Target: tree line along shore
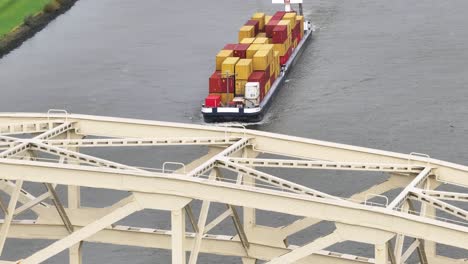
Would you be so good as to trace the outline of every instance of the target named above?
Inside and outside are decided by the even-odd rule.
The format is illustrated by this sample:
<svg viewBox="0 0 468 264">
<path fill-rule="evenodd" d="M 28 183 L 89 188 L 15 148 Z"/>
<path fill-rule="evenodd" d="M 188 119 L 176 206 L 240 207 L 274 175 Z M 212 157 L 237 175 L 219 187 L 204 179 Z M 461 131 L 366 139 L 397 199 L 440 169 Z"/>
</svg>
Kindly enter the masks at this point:
<svg viewBox="0 0 468 264">
<path fill-rule="evenodd" d="M 26 40 L 42 29 L 51 21 L 61 14 L 68 10 L 78 0 L 0 0 L 0 58 L 2 57 L 12 50 L 18 47 Z"/>
</svg>

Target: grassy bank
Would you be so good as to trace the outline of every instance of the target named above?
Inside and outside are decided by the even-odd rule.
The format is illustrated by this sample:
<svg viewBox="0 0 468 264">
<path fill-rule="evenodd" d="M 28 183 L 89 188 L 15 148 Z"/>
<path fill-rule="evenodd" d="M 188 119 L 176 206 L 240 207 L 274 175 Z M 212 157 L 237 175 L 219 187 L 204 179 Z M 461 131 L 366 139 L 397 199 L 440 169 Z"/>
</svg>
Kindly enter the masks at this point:
<svg viewBox="0 0 468 264">
<path fill-rule="evenodd" d="M 0 38 L 5 34 L 9 32 L 14 28 L 22 24 L 24 20 L 24 18 L 30 15 L 33 15 L 43 10 L 43 7 L 51 0 L 0 0 Z"/>
<path fill-rule="evenodd" d="M 0 0 L 0 58 L 21 45 L 26 40 L 47 26 L 48 23 L 71 8 L 77 0 Z"/>
</svg>

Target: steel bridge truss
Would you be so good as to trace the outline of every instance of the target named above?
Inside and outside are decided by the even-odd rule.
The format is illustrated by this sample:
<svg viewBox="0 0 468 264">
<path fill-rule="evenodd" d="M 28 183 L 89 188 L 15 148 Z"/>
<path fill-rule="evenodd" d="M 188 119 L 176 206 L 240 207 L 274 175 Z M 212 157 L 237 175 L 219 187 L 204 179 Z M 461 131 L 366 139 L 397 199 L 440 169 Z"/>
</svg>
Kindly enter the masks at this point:
<svg viewBox="0 0 468 264">
<path fill-rule="evenodd" d="M 7 238 L 56 240 L 48 246 L 20 260 L 4 260 L 0 263 L 40 263 L 65 250 L 69 249 L 70 263 L 82 263 L 82 242 L 91 242 L 164 249 L 172 250 L 172 263 L 197 263 L 199 253 L 204 253 L 240 257 L 245 264 L 252 264 L 260 260 L 269 263 L 364 263 L 395 264 L 406 263 L 412 257 L 423 263 L 468 263 L 462 259 L 454 259 L 437 255 L 436 244 L 442 244 L 468 250 L 468 211 L 459 205 L 468 203 L 468 193 L 436 190 L 440 185 L 446 183 L 468 189 L 468 167 L 412 154 L 408 155 L 244 129 L 180 124 L 130 119 L 64 114 L 22 114 L 0 113 L 0 190 L 9 197 L 9 201 L 0 200 L 0 208 L 4 215 L 0 230 L 0 253 L 4 251 Z M 174 171 L 163 168 L 156 170 L 128 165 L 81 153 L 82 148 L 134 148 L 159 146 L 206 146 L 208 153 Z M 387 180 L 346 198 L 338 197 L 317 189 L 292 182 L 283 175 L 267 174 L 268 170 L 303 169 L 305 176 L 309 170 L 331 171 L 375 172 L 388 174 Z M 134 213 L 145 209 L 166 210 L 171 216 L 171 230 L 164 230 L 120 225 L 115 223 Z M 81 186 L 129 192 L 127 197 L 109 207 L 82 207 L 80 200 Z M 299 246 L 288 244 L 288 238 L 323 221 L 333 222 L 335 229 L 328 234 Z M 374 249 L 374 258 L 329 251 L 329 247 L 344 241 L 355 241 L 372 245 Z M 300 219 L 279 227 L 264 226 L 256 223 L 256 210 L 294 215 Z M 45 192 L 37 197 L 27 192 L 25 183 L 43 184 Z M 215 226 L 229 221 L 237 234 L 213 233 Z M 214 203 L 225 205 L 225 211 L 208 221 L 208 214 Z M 56 191 L 57 186 L 67 186 L 67 197 L 61 197 Z M 38 217 L 25 220 L 19 216 L 30 210 Z M 367 201 L 372 197 L 386 198 L 385 204 L 378 204 Z M 393 190 L 401 190 L 390 202 L 384 194 Z M 263 153 L 276 155 L 282 158 L 258 158 Z M 201 208 L 195 212 L 192 208 L 192 203 L 199 201 Z M 191 231 L 186 230 L 186 221 L 191 225 Z"/>
</svg>

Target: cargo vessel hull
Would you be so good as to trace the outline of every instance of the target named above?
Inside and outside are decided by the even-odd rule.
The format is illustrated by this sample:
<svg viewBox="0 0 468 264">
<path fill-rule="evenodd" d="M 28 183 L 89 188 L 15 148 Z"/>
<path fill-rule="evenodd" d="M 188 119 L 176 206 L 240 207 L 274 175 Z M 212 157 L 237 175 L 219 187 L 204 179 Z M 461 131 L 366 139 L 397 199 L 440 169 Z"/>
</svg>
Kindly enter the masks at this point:
<svg viewBox="0 0 468 264">
<path fill-rule="evenodd" d="M 252 108 L 214 107 L 216 108 L 202 107 L 201 111 L 205 122 L 209 123 L 218 122 L 258 122 L 262 120 L 273 100 L 275 96 L 284 84 L 289 73 L 292 69 L 297 59 L 303 52 L 312 36 L 313 29 L 309 28 L 304 31 L 304 36 L 298 44 L 288 60 L 282 67 L 281 73 L 272 85 L 269 91 L 258 107 Z"/>
</svg>

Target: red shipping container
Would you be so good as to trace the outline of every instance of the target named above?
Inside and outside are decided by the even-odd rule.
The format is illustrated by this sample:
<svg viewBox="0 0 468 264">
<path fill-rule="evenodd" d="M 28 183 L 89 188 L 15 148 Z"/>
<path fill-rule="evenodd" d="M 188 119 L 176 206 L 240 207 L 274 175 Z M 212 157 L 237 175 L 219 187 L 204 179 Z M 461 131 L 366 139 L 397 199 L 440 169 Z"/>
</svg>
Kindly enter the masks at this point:
<svg viewBox="0 0 468 264">
<path fill-rule="evenodd" d="M 297 35 L 300 35 L 300 26 L 299 22 L 297 22 L 294 27 L 292 31 L 292 33 L 294 38 L 297 38 Z"/>
<path fill-rule="evenodd" d="M 292 53 L 292 47 L 290 47 L 287 51 L 285 55 L 284 56 L 280 56 L 280 64 L 282 65 L 286 64 L 286 63 L 291 55 Z"/>
<path fill-rule="evenodd" d="M 259 30 L 259 21 L 257 20 L 248 20 L 245 24 L 245 25 L 249 25 L 254 26 L 255 37 L 258 34 Z"/>
<path fill-rule="evenodd" d="M 209 79 L 209 93 L 224 93 L 228 90 L 227 89 L 229 83 L 229 93 L 233 93 L 235 89 L 235 81 L 233 77 L 227 78 L 221 78 L 221 72 L 219 71 L 215 71 Z"/>
<path fill-rule="evenodd" d="M 248 81 L 251 82 L 260 82 L 261 87 L 262 85 L 264 86 L 267 80 L 266 77 L 265 71 L 255 71 L 249 76 Z"/>
<path fill-rule="evenodd" d="M 235 78 L 233 77 L 229 77 L 231 78 L 221 78 L 221 91 L 222 93 L 226 93 L 227 91 L 227 89 L 229 93 L 234 93 L 235 91 Z M 229 87 L 229 91 L 228 88 L 228 86 Z"/>
<path fill-rule="evenodd" d="M 234 57 L 246 58 L 247 49 L 249 48 L 250 44 L 236 44 L 235 48 L 233 53 Z"/>
<path fill-rule="evenodd" d="M 299 34 L 298 33 L 296 37 L 297 41 L 297 43 L 298 45 L 301 39 L 301 35 Z"/>
<path fill-rule="evenodd" d="M 211 107 L 211 108 L 215 107 L 219 107 L 221 103 L 221 96 L 219 95 L 209 94 L 205 99 L 205 107 Z"/>
<path fill-rule="evenodd" d="M 272 19 L 277 20 L 281 20 L 286 12 L 284 11 L 278 11 L 273 15 Z"/>
<path fill-rule="evenodd" d="M 237 44 L 226 44 L 223 49 L 224 50 L 234 50 Z"/>
<path fill-rule="evenodd" d="M 265 74 L 265 71 L 255 71 L 249 76 L 248 81 L 251 82 L 259 82 L 260 84 L 260 99 L 262 100 L 265 94 L 264 91 L 265 85 L 267 81 L 267 78 Z"/>
<path fill-rule="evenodd" d="M 280 20 L 276 20 L 272 18 L 265 26 L 265 29 L 266 35 L 268 38 L 272 38 L 273 34 L 273 30 L 277 25 Z"/>
<path fill-rule="evenodd" d="M 288 59 L 288 57 L 286 53 L 284 56 L 280 56 L 280 64 L 282 65 L 286 64 L 286 63 Z"/>
<path fill-rule="evenodd" d="M 217 93 L 221 92 L 221 82 L 220 71 L 215 71 L 211 76 L 209 79 L 209 93 Z"/>
<path fill-rule="evenodd" d="M 273 28 L 272 36 L 272 40 L 273 44 L 280 44 L 284 43 L 287 39 L 288 35 L 287 28 L 287 26 L 282 25 L 278 25 Z"/>
<path fill-rule="evenodd" d="M 271 88 L 273 86 L 275 79 L 276 81 L 276 76 L 274 75 L 273 74 L 270 78 L 270 82 Z"/>
</svg>

